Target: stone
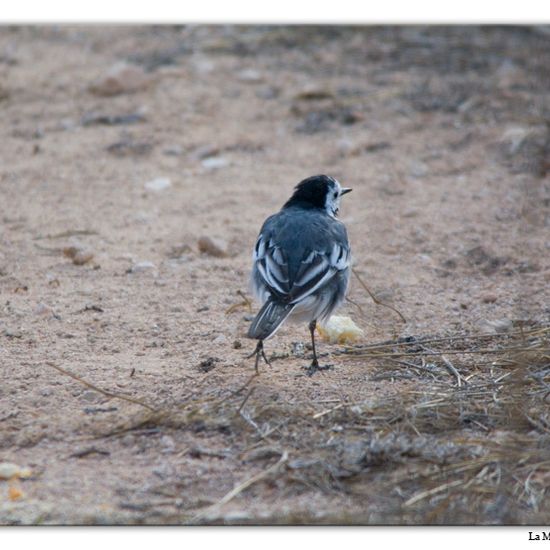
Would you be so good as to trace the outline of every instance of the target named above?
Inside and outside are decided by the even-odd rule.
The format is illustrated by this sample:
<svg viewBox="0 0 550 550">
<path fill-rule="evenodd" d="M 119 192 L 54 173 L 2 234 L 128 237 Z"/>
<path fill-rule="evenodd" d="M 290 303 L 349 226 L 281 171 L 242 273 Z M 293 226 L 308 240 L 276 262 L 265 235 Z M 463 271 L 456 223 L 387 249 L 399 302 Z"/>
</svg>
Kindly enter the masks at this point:
<svg viewBox="0 0 550 550">
<path fill-rule="evenodd" d="M 8 328 L 4 328 L 3 335 L 9 338 L 16 338 L 20 339 L 23 335 L 21 331 Z"/>
<path fill-rule="evenodd" d="M 38 303 L 34 310 L 34 313 L 39 316 L 43 317 L 47 317 L 54 316 L 54 313 L 51 307 L 41 302 L 39 303 Z"/>
<path fill-rule="evenodd" d="M 100 396 L 97 392 L 90 390 L 86 390 L 80 395 L 80 399 L 86 402 L 90 403 L 94 403 L 98 401 L 100 397 Z"/>
<path fill-rule="evenodd" d="M 72 257 L 73 264 L 80 266 L 85 264 L 89 262 L 93 259 L 94 255 L 93 251 L 87 250 L 82 250 L 77 252 L 73 258 Z"/>
<path fill-rule="evenodd" d="M 427 176 L 429 172 L 429 168 L 427 164 L 421 161 L 413 161 L 409 163 L 409 173 L 411 177 L 418 178 Z"/>
<path fill-rule="evenodd" d="M 157 192 L 162 191 L 171 187 L 171 180 L 168 178 L 159 177 L 161 178 L 156 178 L 152 180 L 145 183 L 145 187 L 148 191 Z"/>
<path fill-rule="evenodd" d="M 130 268 L 129 272 L 132 273 L 141 273 L 155 270 L 155 266 L 152 262 L 148 261 L 142 261 L 136 263 Z"/>
<path fill-rule="evenodd" d="M 192 252 L 192 248 L 188 244 L 184 243 L 180 243 L 171 247 L 166 256 L 171 259 L 178 259 L 184 257 L 188 258 L 186 257 Z"/>
<path fill-rule="evenodd" d="M 238 79 L 241 81 L 249 83 L 259 83 L 263 81 L 263 77 L 261 73 L 254 69 L 245 69 L 240 71 L 237 75 Z"/>
<path fill-rule="evenodd" d="M 208 255 L 221 258 L 226 257 L 228 255 L 226 242 L 220 239 L 214 238 L 207 236 L 202 236 L 198 241 L 198 245 L 199 251 Z"/>
<path fill-rule="evenodd" d="M 325 87 L 313 84 L 309 84 L 304 87 L 296 93 L 294 94 L 294 98 L 298 100 L 314 101 L 315 100 L 331 99 L 334 98 L 334 93 L 329 89 Z"/>
<path fill-rule="evenodd" d="M 488 320 L 484 320 L 482 323 L 484 326 L 483 330 L 487 331 L 488 328 L 491 332 L 498 333 L 504 333 L 508 332 L 513 329 L 513 322 L 511 319 L 501 318 L 502 319 Z"/>
<path fill-rule="evenodd" d="M 229 161 L 223 157 L 208 157 L 201 161 L 203 167 L 209 170 L 213 170 L 225 167 L 229 165 Z"/>
<path fill-rule="evenodd" d="M 22 468 L 16 464 L 6 462 L 2 462 L 0 465 L 0 480 L 6 480 L 16 478 L 29 478 L 32 474 L 31 470 L 26 468 Z"/>
<path fill-rule="evenodd" d="M 203 145 L 198 147 L 194 149 L 190 155 L 192 159 L 200 160 L 217 155 L 220 151 L 220 147 L 210 144 L 206 144 L 208 145 Z"/>
<path fill-rule="evenodd" d="M 160 440 L 160 443 L 162 447 L 161 453 L 166 454 L 174 452 L 175 448 L 175 442 L 173 438 L 171 436 L 167 435 L 163 435 Z"/>
<path fill-rule="evenodd" d="M 153 151 L 154 145 L 152 142 L 143 140 L 136 141 L 132 136 L 125 136 L 119 141 L 113 143 L 107 146 L 106 150 L 110 153 L 118 157 L 144 156 L 149 154 Z"/>
<path fill-rule="evenodd" d="M 488 304 L 497 302 L 499 296 L 493 293 L 485 293 L 481 298 L 482 302 Z"/>
<path fill-rule="evenodd" d="M 175 144 L 174 144 L 166 146 L 163 150 L 163 154 L 167 155 L 168 156 L 179 156 L 183 154 L 184 150 L 182 146 Z"/>
<path fill-rule="evenodd" d="M 280 89 L 276 87 L 272 86 L 264 86 L 259 88 L 256 92 L 256 96 L 260 99 L 267 100 L 271 100 L 277 98 L 280 94 Z"/>
<path fill-rule="evenodd" d="M 130 93 L 145 89 L 152 83 L 152 78 L 142 69 L 138 66 L 129 64 L 124 62 L 121 62 L 114 65 L 101 77 L 89 87 L 90 91 L 96 95 L 101 96 L 112 96 L 126 93 Z"/>
<path fill-rule="evenodd" d="M 94 255 L 93 251 L 89 249 L 76 245 L 74 246 L 70 246 L 63 249 L 63 254 L 67 257 L 71 258 L 74 265 L 83 265 L 89 262 L 93 259 Z"/>
</svg>

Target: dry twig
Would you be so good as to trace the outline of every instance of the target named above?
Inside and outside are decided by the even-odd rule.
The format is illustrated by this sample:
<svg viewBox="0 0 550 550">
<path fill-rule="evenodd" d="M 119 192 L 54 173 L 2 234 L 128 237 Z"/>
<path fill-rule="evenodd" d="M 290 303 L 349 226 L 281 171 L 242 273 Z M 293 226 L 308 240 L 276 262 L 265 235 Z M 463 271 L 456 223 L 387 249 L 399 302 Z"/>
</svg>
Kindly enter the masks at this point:
<svg viewBox="0 0 550 550">
<path fill-rule="evenodd" d="M 265 470 L 253 476 L 252 477 L 236 486 L 218 501 L 201 512 L 192 517 L 188 523 L 193 524 L 203 518 L 209 513 L 215 510 L 230 501 L 242 492 L 251 486 L 267 477 L 278 470 L 282 465 L 288 461 L 288 452 L 285 450 L 279 460 L 274 464 Z"/>
<path fill-rule="evenodd" d="M 400 318 L 403 323 L 407 322 L 405 317 L 401 313 L 401 312 L 394 307 L 378 300 L 361 278 L 355 268 L 351 268 L 353 273 L 358 280 L 361 285 L 371 298 L 377 305 L 380 305 L 388 308 L 395 312 Z"/>
<path fill-rule="evenodd" d="M 237 309 L 242 307 L 246 307 L 250 313 L 252 310 L 252 303 L 248 297 L 240 290 L 238 290 L 237 293 L 243 300 L 242 302 L 236 303 L 227 308 L 225 312 L 226 315 L 231 313 Z"/>
<path fill-rule="evenodd" d="M 114 398 L 124 400 L 131 403 L 139 405 L 153 412 L 157 412 L 159 411 L 141 400 L 126 396 L 126 395 L 116 393 L 102 389 L 55 364 L 48 361 L 44 363 L 65 375 L 73 379 L 95 391 L 110 398 Z"/>
</svg>

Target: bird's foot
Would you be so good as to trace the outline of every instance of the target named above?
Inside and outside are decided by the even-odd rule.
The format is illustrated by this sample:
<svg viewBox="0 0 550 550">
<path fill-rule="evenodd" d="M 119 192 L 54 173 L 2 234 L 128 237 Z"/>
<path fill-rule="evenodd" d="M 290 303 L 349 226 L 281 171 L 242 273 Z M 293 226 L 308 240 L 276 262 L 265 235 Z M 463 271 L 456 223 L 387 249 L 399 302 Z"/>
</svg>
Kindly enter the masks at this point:
<svg viewBox="0 0 550 550">
<path fill-rule="evenodd" d="M 251 358 L 255 356 L 255 371 L 257 375 L 259 373 L 258 368 L 260 356 L 268 366 L 272 366 L 271 365 L 266 356 L 263 347 L 263 341 L 259 340 L 255 349 L 247 358 Z"/>
<path fill-rule="evenodd" d="M 311 376 L 317 372 L 320 371 L 330 370 L 334 367 L 333 366 L 332 364 L 324 365 L 319 365 L 318 361 L 314 361 L 308 366 L 301 367 L 306 370 L 306 375 Z"/>
</svg>

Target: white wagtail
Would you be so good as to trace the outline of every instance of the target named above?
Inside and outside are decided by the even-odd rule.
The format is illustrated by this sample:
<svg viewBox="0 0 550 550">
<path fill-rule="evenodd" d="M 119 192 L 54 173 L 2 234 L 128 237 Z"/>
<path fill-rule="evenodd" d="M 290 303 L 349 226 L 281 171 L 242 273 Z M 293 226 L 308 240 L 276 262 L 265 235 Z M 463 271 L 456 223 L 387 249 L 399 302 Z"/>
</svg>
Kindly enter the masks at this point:
<svg viewBox="0 0 550 550">
<path fill-rule="evenodd" d="M 337 218 L 341 197 L 352 189 L 342 187 L 336 179 L 325 175 L 308 177 L 296 186 L 293 194 L 279 212 L 267 218 L 262 227 L 253 251 L 252 290 L 263 305 L 250 327 L 247 336 L 257 340 L 255 369 L 257 373 L 260 354 L 267 361 L 263 348 L 263 340 L 273 336 L 286 319 L 309 322 L 312 343 L 313 359 L 308 371 L 309 375 L 320 369 L 316 353 L 314 333 L 317 321 L 327 320 L 344 299 L 349 280 L 351 253 L 345 226 Z"/>
</svg>

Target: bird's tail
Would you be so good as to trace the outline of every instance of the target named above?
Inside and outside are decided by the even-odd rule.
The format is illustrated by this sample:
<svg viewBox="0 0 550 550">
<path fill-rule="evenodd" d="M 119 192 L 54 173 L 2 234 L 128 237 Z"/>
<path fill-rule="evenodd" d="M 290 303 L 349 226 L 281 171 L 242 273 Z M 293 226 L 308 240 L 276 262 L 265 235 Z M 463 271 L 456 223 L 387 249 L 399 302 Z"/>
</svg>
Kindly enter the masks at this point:
<svg viewBox="0 0 550 550">
<path fill-rule="evenodd" d="M 282 304 L 269 299 L 263 306 L 256 316 L 251 325 L 247 334 L 248 337 L 260 340 L 266 339 L 273 335 L 290 314 L 294 308 L 296 304 Z"/>
</svg>

